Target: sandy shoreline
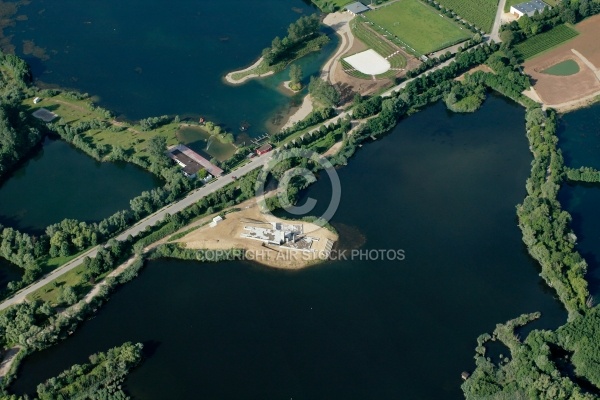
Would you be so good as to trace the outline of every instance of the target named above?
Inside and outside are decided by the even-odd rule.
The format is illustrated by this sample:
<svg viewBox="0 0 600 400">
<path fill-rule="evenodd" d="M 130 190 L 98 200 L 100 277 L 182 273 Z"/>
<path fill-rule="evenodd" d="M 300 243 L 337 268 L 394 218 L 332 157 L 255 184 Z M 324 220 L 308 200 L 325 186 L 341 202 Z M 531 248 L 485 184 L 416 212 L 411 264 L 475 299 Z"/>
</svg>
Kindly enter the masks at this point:
<svg viewBox="0 0 600 400">
<path fill-rule="evenodd" d="M 310 94 L 307 94 L 304 98 L 302 103 L 298 110 L 289 117 L 286 123 L 282 126 L 282 130 L 286 129 L 294 125 L 295 123 L 300 121 L 307 117 L 313 110 L 313 103 Z"/>
<path fill-rule="evenodd" d="M 241 70 L 232 71 L 226 75 L 224 79 L 228 83 L 235 85 L 241 84 L 251 79 L 259 77 L 263 77 L 268 76 L 274 74 L 274 72 L 270 71 L 264 74 L 251 74 L 244 77 L 240 79 L 234 79 L 232 74 L 242 73 L 253 69 L 257 67 L 263 61 L 263 57 L 260 57 L 257 61 L 248 67 Z"/>
</svg>

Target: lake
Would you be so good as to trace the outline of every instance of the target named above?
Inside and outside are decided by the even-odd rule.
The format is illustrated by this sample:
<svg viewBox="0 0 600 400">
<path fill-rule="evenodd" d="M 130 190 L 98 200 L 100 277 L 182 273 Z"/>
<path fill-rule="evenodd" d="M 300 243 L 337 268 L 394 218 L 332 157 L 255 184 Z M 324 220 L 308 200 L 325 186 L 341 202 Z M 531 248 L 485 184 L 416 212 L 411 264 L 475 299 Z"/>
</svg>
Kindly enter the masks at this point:
<svg viewBox="0 0 600 400">
<path fill-rule="evenodd" d="M 570 167 L 577 168 L 584 166 L 600 169 L 600 135 L 600 103 L 590 107 L 578 110 L 562 115 L 559 127 L 557 134 L 559 138 L 559 146 L 563 153 L 566 165 Z"/>
<path fill-rule="evenodd" d="M 17 281 L 21 280 L 23 273 L 23 269 L 1 257 L 0 258 L 0 290 L 6 288 L 9 282 L 13 281 Z"/>
<path fill-rule="evenodd" d="M 576 248 L 584 258 L 588 264 L 588 273 L 586 277 L 589 283 L 590 293 L 594 296 L 600 295 L 600 260 L 598 250 L 600 243 L 600 233 L 598 229 L 600 222 L 600 210 L 597 208 L 600 203 L 600 185 L 584 184 L 565 184 L 559 193 L 559 200 L 561 204 L 572 216 L 572 221 L 571 226 L 577 237 L 577 244 Z"/>
<path fill-rule="evenodd" d="M 589 265 L 587 279 L 590 285 L 590 293 L 596 297 L 600 292 L 600 260 L 598 252 L 598 246 L 600 242 L 600 233 L 598 229 L 600 222 L 600 214 L 598 207 L 600 200 L 600 184 L 564 184 L 559 193 L 559 200 L 564 208 L 571 214 L 573 220 L 571 225 L 577 237 L 577 249 L 585 259 Z M 560 128 L 558 132 L 559 140 L 559 146 L 563 153 L 565 160 L 565 164 L 569 167 L 577 168 L 584 166 L 600 169 L 600 117 L 600 103 L 590 107 L 574 111 L 561 116 Z"/>
<path fill-rule="evenodd" d="M 128 341 L 144 341 L 148 356 L 142 366 L 133 371 L 124 384 L 135 399 L 187 399 L 208 398 L 231 399 L 328 399 L 337 398 L 462 399 L 460 372 L 472 370 L 477 335 L 494 330 L 495 325 L 526 312 L 542 311 L 543 317 L 533 325 L 539 328 L 555 328 L 567 321 L 565 311 L 539 277 L 539 266 L 527 255 L 517 223 L 515 206 L 523 200 L 532 158 L 525 135 L 523 108 L 493 95 L 475 115 L 450 114 L 441 102 L 401 122 L 388 136 L 362 147 L 349 165 L 338 170 L 344 195 L 332 222 L 342 234 L 342 247 L 362 245 L 362 250 L 404 249 L 405 261 L 334 260 L 302 271 L 279 271 L 244 262 L 209 264 L 168 260 L 150 261 L 142 274 L 117 292 L 98 314 L 65 342 L 27 358 L 12 389 L 17 393 L 33 392 L 37 384 L 76 363 L 86 362 L 88 355 Z M 305 191 L 304 198 L 316 198 L 321 209 L 328 204 L 331 188 L 325 177 Z"/>
<path fill-rule="evenodd" d="M 13 227 L 22 231 L 36 234 L 43 233 L 47 226 L 61 221 L 66 218 L 71 218 L 90 222 L 99 221 L 120 210 L 129 208 L 129 200 L 143 192 L 161 185 L 160 180 L 150 173 L 132 164 L 120 163 L 100 163 L 61 140 L 46 139 L 42 149 L 10 175 L 5 182 L 0 184 L 0 224 Z"/>
<path fill-rule="evenodd" d="M 97 96 L 98 104 L 114 111 L 122 117 L 134 120 L 159 115 L 203 116 L 237 135 L 242 124 L 250 127 L 244 132 L 252 136 L 262 135 L 266 129 L 273 130 L 285 123 L 280 114 L 287 115 L 291 104 L 298 102 L 298 96 L 292 96 L 281 89 L 282 82 L 290 78 L 287 70 L 270 77 L 237 86 L 224 84 L 225 73 L 251 65 L 277 35 L 286 36 L 288 25 L 301 17 L 317 10 L 301 0 L 256 0 L 250 1 L 228 0 L 217 1 L 201 0 L 155 0 L 150 3 L 141 0 L 92 2 L 39 0 L 20 7 L 18 14 L 23 15 L 14 26 L 5 29 L 5 35 L 12 35 L 17 54 L 28 62 L 38 83 L 76 89 Z M 319 52 L 300 60 L 306 82 L 311 74 L 316 74 L 337 45 L 337 37 L 332 34 L 332 42 Z M 279 114 L 276 126 L 269 123 Z"/>
</svg>

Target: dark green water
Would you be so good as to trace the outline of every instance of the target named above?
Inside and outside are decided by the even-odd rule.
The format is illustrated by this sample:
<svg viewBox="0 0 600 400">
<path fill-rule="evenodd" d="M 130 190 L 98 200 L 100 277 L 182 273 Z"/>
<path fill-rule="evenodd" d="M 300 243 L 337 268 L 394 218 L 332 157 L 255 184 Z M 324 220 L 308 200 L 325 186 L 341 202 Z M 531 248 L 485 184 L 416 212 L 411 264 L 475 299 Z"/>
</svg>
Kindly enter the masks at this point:
<svg viewBox="0 0 600 400">
<path fill-rule="evenodd" d="M 28 61 L 36 78 L 46 83 L 75 88 L 99 97 L 99 104 L 133 120 L 161 114 L 202 115 L 238 134 L 241 121 L 249 122 L 249 135 L 263 134 L 267 121 L 278 111 L 285 112 L 293 98 L 279 91 L 278 86 L 290 77 L 287 71 L 265 79 L 252 81 L 240 86 L 227 86 L 222 79 L 227 72 L 245 67 L 253 63 L 276 35 L 286 36 L 288 24 L 317 10 L 300 0 L 217 0 L 155 0 L 151 2 L 139 0 L 83 2 L 75 0 L 37 0 L 19 9 L 19 14 L 27 15 L 27 21 L 17 21 L 15 27 L 5 29 L 6 35 L 12 35 L 17 53 Z M 324 50 L 300 61 L 306 77 L 316 73 L 338 44 L 334 34 L 333 40 Z M 23 53 L 23 42 L 31 40 L 45 52 L 37 57 Z"/>
<path fill-rule="evenodd" d="M 559 194 L 559 199 L 562 205 L 571 215 L 573 219 L 571 225 L 577 237 L 577 249 L 588 263 L 588 273 L 586 277 L 589 283 L 590 293 L 594 296 L 600 295 L 600 260 L 598 250 L 600 243 L 600 233 L 598 229 L 600 222 L 600 210 L 597 208 L 600 203 L 600 185 L 593 185 L 584 184 L 580 185 L 564 185 Z"/>
<path fill-rule="evenodd" d="M 600 241 L 600 235 L 598 228 L 600 221 L 600 211 L 597 206 L 600 202 L 600 186 L 589 184 L 564 184 L 559 194 L 559 199 L 562 205 L 571 215 L 573 220 L 571 225 L 577 237 L 577 249 L 588 263 L 588 279 L 591 294 L 597 297 L 600 292 L 600 258 L 598 252 Z M 559 145 L 563 153 L 567 166 L 577 168 L 583 166 L 600 168 L 600 103 L 596 105 L 569 113 L 562 116 L 559 133 Z"/>
<path fill-rule="evenodd" d="M 13 388 L 17 393 L 32 392 L 38 383 L 75 363 L 84 362 L 89 354 L 129 341 L 145 341 L 150 357 L 127 378 L 126 387 L 136 399 L 386 399 L 461 399 L 460 372 L 472 369 L 476 336 L 523 312 L 543 311 L 537 327 L 554 328 L 566 321 L 566 313 L 538 277 L 538 267 L 526 254 L 516 220 L 515 206 L 523 199 L 531 160 L 524 131 L 524 112 L 520 107 L 493 96 L 476 115 L 449 115 L 441 103 L 401 122 L 391 135 L 363 147 L 347 166 L 339 170 L 343 193 L 340 207 L 332 222 L 341 230 L 344 242 L 365 241 L 362 249 L 404 249 L 406 261 L 336 261 L 298 272 L 277 271 L 243 262 L 212 264 L 161 260 L 150 262 L 141 276 L 117 292 L 95 318 L 85 324 L 67 341 L 27 359 Z M 305 193 L 325 207 L 329 200 L 329 181 L 321 179 Z"/>
<path fill-rule="evenodd" d="M 9 282 L 13 281 L 17 281 L 21 279 L 23 273 L 22 269 L 6 260 L 0 257 L 0 289 L 5 289 Z"/>
<path fill-rule="evenodd" d="M 558 132 L 559 144 L 564 156 L 566 165 L 570 167 L 577 168 L 584 166 L 600 169 L 600 103 L 596 105 L 569 113 L 562 116 Z"/>
<path fill-rule="evenodd" d="M 236 152 L 236 147 L 230 143 L 221 142 L 216 136 L 212 136 L 207 132 L 197 127 L 190 126 L 180 129 L 177 133 L 177 137 L 179 141 L 198 153 L 208 159 L 215 158 L 220 161 L 223 161 L 231 157 Z"/>
<path fill-rule="evenodd" d="M 52 140 L 48 139 L 41 150 L 30 160 L 18 169 L 4 182 L 0 185 L 0 223 L 27 232 L 38 233 L 43 232 L 46 226 L 59 222 L 67 217 L 85 221 L 98 221 L 120 210 L 128 208 L 130 199 L 144 192 L 160 185 L 160 181 L 151 174 L 132 164 L 118 163 L 100 163 L 61 140 Z"/>
</svg>

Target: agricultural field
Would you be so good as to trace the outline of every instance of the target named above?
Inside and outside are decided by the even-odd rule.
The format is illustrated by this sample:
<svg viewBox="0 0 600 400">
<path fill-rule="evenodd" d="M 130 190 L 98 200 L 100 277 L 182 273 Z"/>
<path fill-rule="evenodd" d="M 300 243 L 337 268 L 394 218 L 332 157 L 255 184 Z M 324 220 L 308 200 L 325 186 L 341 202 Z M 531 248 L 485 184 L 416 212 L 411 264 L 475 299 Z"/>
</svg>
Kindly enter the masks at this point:
<svg viewBox="0 0 600 400">
<path fill-rule="evenodd" d="M 407 46 L 406 50 L 416 55 L 428 54 L 445 48 L 471 38 L 471 32 L 460 26 L 450 18 L 440 15 L 434 8 L 417 0 L 402 0 L 363 14 L 374 29 L 379 30 L 395 42 Z"/>
<path fill-rule="evenodd" d="M 455 12 L 461 17 L 488 33 L 491 31 L 497 10 L 498 4 L 498 0 L 479 0 L 475 1 L 471 0 L 437 0 L 440 5 Z"/>
<path fill-rule="evenodd" d="M 600 35 L 600 14 L 584 20 L 573 27 L 578 32 L 577 36 L 560 44 L 529 59 L 524 64 L 524 72 L 532 77 L 533 86 L 537 94 L 545 104 L 559 106 L 571 102 L 584 101 L 588 97 L 597 95 L 600 91 L 600 83 L 596 75 L 596 66 L 600 66 L 600 53 L 598 43 Z M 593 69 L 571 50 L 575 50 L 589 62 L 593 64 Z"/>
<path fill-rule="evenodd" d="M 522 56 L 525 59 L 529 59 L 543 52 L 553 48 L 575 37 L 579 34 L 576 30 L 569 26 L 565 25 L 560 25 L 547 32 L 534 36 L 515 46 L 517 50 Z"/>
</svg>

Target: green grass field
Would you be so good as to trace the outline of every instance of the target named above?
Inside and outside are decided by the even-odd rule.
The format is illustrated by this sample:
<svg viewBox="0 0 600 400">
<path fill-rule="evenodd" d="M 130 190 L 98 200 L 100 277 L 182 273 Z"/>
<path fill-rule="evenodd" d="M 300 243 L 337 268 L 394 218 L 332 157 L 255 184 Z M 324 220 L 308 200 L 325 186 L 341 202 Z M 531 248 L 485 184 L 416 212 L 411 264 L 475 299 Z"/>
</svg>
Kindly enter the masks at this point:
<svg viewBox="0 0 600 400">
<path fill-rule="evenodd" d="M 440 16 L 437 10 L 417 0 L 402 0 L 381 8 L 365 13 L 366 18 L 405 43 L 413 53 L 426 54 L 445 48 L 470 38 L 471 32 L 461 27 L 449 18 Z"/>
<path fill-rule="evenodd" d="M 569 26 L 565 25 L 559 25 L 551 30 L 532 37 L 523 42 L 516 45 L 515 47 L 524 59 L 529 59 L 541 53 L 551 49 L 575 37 L 579 34 L 576 30 Z"/>
<path fill-rule="evenodd" d="M 498 0 L 437 0 L 442 6 L 455 12 L 461 17 L 487 32 L 491 31 L 497 10 L 498 4 Z"/>
<path fill-rule="evenodd" d="M 92 141 L 97 145 L 119 146 L 128 151 L 134 152 L 140 156 L 144 156 L 148 141 L 152 137 L 159 135 L 166 138 L 168 146 L 178 144 L 178 140 L 176 134 L 180 127 L 180 123 L 171 123 L 150 131 L 142 131 L 140 125 L 123 123 L 122 126 L 127 129 L 120 132 L 116 132 L 108 129 L 104 130 L 90 130 L 83 133 L 84 137 Z M 74 100 L 62 94 L 51 97 L 44 98 L 41 102 L 35 105 L 32 104 L 32 99 L 24 99 L 23 104 L 30 113 L 40 108 L 45 108 L 53 112 L 59 116 L 62 121 L 69 124 L 96 119 L 114 123 L 106 118 L 101 112 L 90 109 L 90 99 L 80 100 Z"/>
</svg>

